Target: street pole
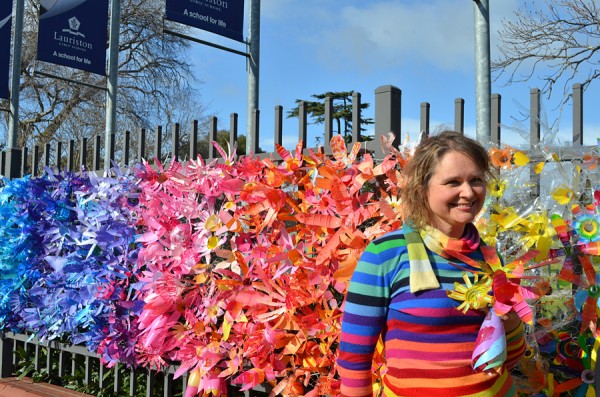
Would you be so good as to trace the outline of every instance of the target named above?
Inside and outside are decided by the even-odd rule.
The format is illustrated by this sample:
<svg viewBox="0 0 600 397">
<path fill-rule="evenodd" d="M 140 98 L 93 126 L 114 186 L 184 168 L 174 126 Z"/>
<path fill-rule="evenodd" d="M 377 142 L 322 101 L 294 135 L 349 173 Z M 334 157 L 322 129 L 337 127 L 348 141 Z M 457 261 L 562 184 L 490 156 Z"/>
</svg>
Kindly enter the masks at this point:
<svg viewBox="0 0 600 397">
<path fill-rule="evenodd" d="M 22 39 L 24 12 L 24 0 L 15 0 L 14 5 L 14 24 L 13 31 L 14 33 L 12 51 L 11 76 L 10 85 L 10 102 L 8 143 L 6 153 L 6 169 L 5 175 L 11 178 L 17 178 L 21 176 L 21 160 L 22 152 L 20 148 L 17 148 L 18 139 L 19 117 L 20 71 L 21 67 L 22 49 Z"/>
<path fill-rule="evenodd" d="M 254 125 L 254 112 L 259 109 L 259 67 L 260 45 L 260 0 L 250 0 L 249 23 L 249 33 L 248 44 L 249 48 L 247 60 L 248 64 L 248 81 L 247 104 L 246 153 L 248 155 L 255 152 L 258 147 L 258 138 L 259 132 L 257 126 Z"/>
<path fill-rule="evenodd" d="M 485 144 L 491 141 L 491 84 L 490 41 L 489 18 L 489 0 L 474 0 L 474 6 L 475 49 L 475 71 L 476 93 L 476 138 L 480 143 Z"/>
<path fill-rule="evenodd" d="M 112 137 L 116 130 L 117 100 L 118 61 L 119 51 L 120 17 L 120 0 L 111 0 L 110 31 L 109 45 L 108 78 L 106 104 L 106 119 L 104 164 L 106 175 L 111 167 L 111 149 Z"/>
</svg>

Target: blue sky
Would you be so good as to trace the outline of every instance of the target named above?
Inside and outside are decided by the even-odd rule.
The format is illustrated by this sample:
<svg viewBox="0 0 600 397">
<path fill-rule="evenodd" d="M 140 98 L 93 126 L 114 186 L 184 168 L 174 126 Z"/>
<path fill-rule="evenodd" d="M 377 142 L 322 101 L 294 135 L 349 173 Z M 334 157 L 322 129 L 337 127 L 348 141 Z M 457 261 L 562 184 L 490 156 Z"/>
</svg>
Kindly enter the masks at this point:
<svg viewBox="0 0 600 397">
<path fill-rule="evenodd" d="M 402 90 L 402 133 L 404 139 L 406 132 L 414 140 L 418 135 L 420 102 L 431 103 L 431 128 L 441 125 L 453 126 L 454 98 L 465 98 L 465 129 L 467 135 L 475 137 L 474 1 L 468 0 L 261 0 L 260 85 L 261 135 L 259 145 L 269 151 L 273 146 L 272 136 L 275 105 L 283 105 L 284 113 L 294 107 L 296 99 L 312 99 L 310 95 L 331 91 L 358 91 L 371 106 L 364 115 L 372 118 L 374 113 L 374 91 L 378 86 L 393 85 Z M 192 42 L 191 57 L 197 78 L 202 81 L 199 90 L 203 102 L 220 119 L 220 128 L 229 128 L 229 115 L 233 112 L 239 113 L 239 131 L 243 134 L 246 128 L 247 82 L 246 62 L 242 56 Z M 492 81 L 492 92 L 502 94 L 502 122 L 508 126 L 519 127 L 509 116 L 517 117 L 522 110 L 528 111 L 530 89 L 543 86 L 539 80 L 531 79 L 527 82 L 506 87 L 503 81 Z M 584 145 L 594 145 L 600 129 L 600 118 L 592 107 L 600 98 L 600 81 L 587 90 L 584 96 Z M 497 32 L 503 19 L 511 19 L 521 0 L 490 0 L 491 45 L 492 60 L 498 56 Z M 558 138 L 562 142 L 570 142 L 572 120 L 570 103 L 561 112 L 555 109 L 562 98 L 558 96 L 549 99 L 541 98 L 549 125 L 559 119 Z M 204 31 L 194 30 L 195 37 L 244 51 L 244 45 Z M 297 119 L 284 119 L 284 146 L 291 149 L 297 143 Z M 503 140 L 515 144 L 527 143 L 518 135 L 504 128 Z M 310 125 L 308 146 L 315 145 L 314 136 L 322 134 L 323 126 Z"/>
</svg>

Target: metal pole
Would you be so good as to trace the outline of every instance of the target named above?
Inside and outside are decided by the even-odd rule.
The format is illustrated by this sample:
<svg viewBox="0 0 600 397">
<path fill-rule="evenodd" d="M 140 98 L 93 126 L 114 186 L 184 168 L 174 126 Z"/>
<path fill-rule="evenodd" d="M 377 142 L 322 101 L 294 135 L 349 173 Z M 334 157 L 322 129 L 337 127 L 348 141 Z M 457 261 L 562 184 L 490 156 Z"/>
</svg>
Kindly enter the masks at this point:
<svg viewBox="0 0 600 397">
<path fill-rule="evenodd" d="M 116 129 L 116 124 L 117 84 L 118 65 L 119 45 L 120 9 L 120 0 L 111 0 L 110 33 L 108 82 L 107 86 L 106 115 L 105 146 L 104 161 L 105 174 L 111 168 L 111 155 L 110 150 L 112 137 Z"/>
<path fill-rule="evenodd" d="M 19 103 L 22 48 L 22 39 L 24 12 L 24 0 L 15 0 L 14 5 L 14 33 L 12 51 L 11 78 L 10 83 L 10 104 L 9 123 L 8 144 L 6 162 L 6 175 L 10 178 L 15 178 L 21 176 L 21 150 L 17 148 L 19 121 Z"/>
<path fill-rule="evenodd" d="M 258 128 L 254 132 L 253 125 L 253 121 L 254 111 L 259 109 L 259 65 L 260 43 L 260 0 L 250 0 L 249 23 L 249 35 L 248 42 L 249 48 L 248 67 L 247 119 L 246 154 L 252 153 L 255 147 L 258 147 L 257 141 L 258 137 L 253 135 L 258 133 Z"/>
<path fill-rule="evenodd" d="M 488 143 L 491 139 L 491 100 L 490 43 L 489 20 L 489 0 L 474 0 L 474 16 L 475 38 L 475 66 L 476 96 L 476 130 L 477 140 L 481 143 Z"/>
</svg>

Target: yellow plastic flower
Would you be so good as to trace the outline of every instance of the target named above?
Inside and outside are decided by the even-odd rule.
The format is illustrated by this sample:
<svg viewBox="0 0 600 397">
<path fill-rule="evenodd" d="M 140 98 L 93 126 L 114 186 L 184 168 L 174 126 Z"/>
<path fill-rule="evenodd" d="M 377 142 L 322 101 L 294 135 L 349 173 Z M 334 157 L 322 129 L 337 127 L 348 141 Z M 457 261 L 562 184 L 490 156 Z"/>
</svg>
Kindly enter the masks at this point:
<svg viewBox="0 0 600 397">
<path fill-rule="evenodd" d="M 488 188 L 489 192 L 492 197 L 502 197 L 508 181 L 495 178 L 491 179 L 488 183 Z"/>
<path fill-rule="evenodd" d="M 551 193 L 552 198 L 559 203 L 559 204 L 564 205 L 568 204 L 573 198 L 574 194 L 573 190 L 568 187 L 564 185 L 562 185 L 557 188 Z"/>
<path fill-rule="evenodd" d="M 517 214 L 516 210 L 512 207 L 503 207 L 496 205 L 492 207 L 492 212 L 489 219 L 495 222 L 505 230 L 513 228 L 522 222 L 523 218 Z"/>
<path fill-rule="evenodd" d="M 520 239 L 528 249 L 534 247 L 539 253 L 534 260 L 540 261 L 547 257 L 547 255 L 552 243 L 552 239 L 556 234 L 554 228 L 550 226 L 549 218 L 546 213 L 537 212 L 529 215 L 521 224 L 523 230 L 519 230 L 525 235 Z"/>
<path fill-rule="evenodd" d="M 536 164 L 534 168 L 535 174 L 539 175 L 542 172 L 545 165 L 545 162 L 540 162 Z"/>
<path fill-rule="evenodd" d="M 479 232 L 480 238 L 488 245 L 492 246 L 496 246 L 497 240 L 498 226 L 495 222 L 489 221 L 485 217 L 480 217 L 476 220 L 475 225 Z"/>
<path fill-rule="evenodd" d="M 485 274 L 480 281 L 478 274 L 475 274 L 474 283 L 472 283 L 467 273 L 463 273 L 463 279 L 465 282 L 466 286 L 456 282 L 454 284 L 454 290 L 447 290 L 447 297 L 463 302 L 456 308 L 464 312 L 465 313 L 472 308 L 475 309 L 479 309 L 487 306 L 493 304 L 493 297 L 489 293 L 492 288 L 492 279 Z"/>
<path fill-rule="evenodd" d="M 516 151 L 513 155 L 513 163 L 517 166 L 523 166 L 527 165 L 530 161 L 529 157 L 524 153 L 520 151 Z"/>
</svg>

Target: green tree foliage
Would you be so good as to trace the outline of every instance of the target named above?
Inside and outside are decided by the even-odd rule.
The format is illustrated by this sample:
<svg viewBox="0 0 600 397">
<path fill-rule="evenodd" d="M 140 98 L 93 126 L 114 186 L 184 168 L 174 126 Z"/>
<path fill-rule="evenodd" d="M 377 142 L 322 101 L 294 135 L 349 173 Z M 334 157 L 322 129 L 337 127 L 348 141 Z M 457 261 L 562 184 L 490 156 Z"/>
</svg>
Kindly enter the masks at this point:
<svg viewBox="0 0 600 397">
<path fill-rule="evenodd" d="M 299 117 L 299 103 L 304 102 L 307 113 L 313 120 L 313 124 L 323 124 L 325 120 L 325 106 L 324 102 L 327 97 L 331 98 L 333 107 L 334 133 L 342 134 L 347 142 L 350 142 L 352 138 L 352 114 L 353 104 L 352 97 L 355 91 L 343 91 L 341 92 L 328 92 L 311 95 L 318 101 L 305 101 L 298 99 L 295 101 L 298 106 L 288 112 L 287 117 L 290 118 Z M 361 115 L 360 124 L 360 131 L 366 131 L 365 126 L 375 123 L 372 118 L 363 118 Z M 361 111 L 371 106 L 367 103 L 361 103 L 360 107 Z M 365 141 L 370 140 L 373 138 L 361 135 L 359 139 Z"/>
</svg>

